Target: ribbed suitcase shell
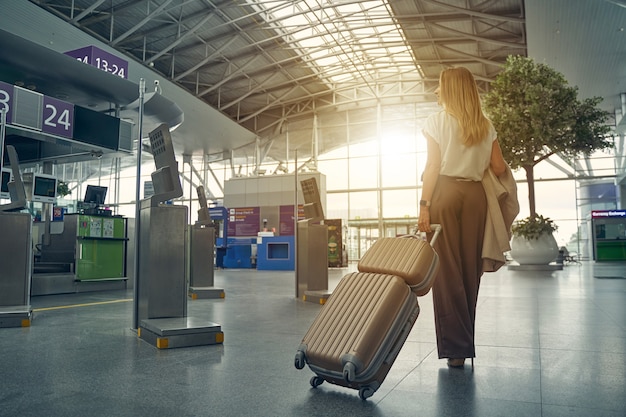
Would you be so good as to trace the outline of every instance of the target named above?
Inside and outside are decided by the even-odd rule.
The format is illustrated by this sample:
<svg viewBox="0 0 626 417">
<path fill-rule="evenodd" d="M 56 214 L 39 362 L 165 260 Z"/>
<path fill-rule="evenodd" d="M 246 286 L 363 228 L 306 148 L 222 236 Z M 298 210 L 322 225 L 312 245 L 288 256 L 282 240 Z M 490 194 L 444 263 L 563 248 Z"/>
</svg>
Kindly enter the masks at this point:
<svg viewBox="0 0 626 417">
<path fill-rule="evenodd" d="M 362 400 L 369 397 L 376 391 L 386 376 L 398 353 L 405 341 L 419 313 L 417 298 L 411 291 L 402 278 L 392 275 L 356 272 L 344 276 L 320 312 L 303 339 L 296 355 L 295 364 L 298 369 L 302 369 L 305 363 L 318 375 L 311 380 L 311 385 L 316 386 L 325 380 L 335 384 L 357 389 Z"/>
<path fill-rule="evenodd" d="M 403 237 L 387 238 L 383 237 L 378 239 L 362 257 L 358 264 L 358 271 L 365 272 L 387 274 L 399 276 L 404 279 L 416 295 L 422 296 L 430 292 L 439 264 L 438 256 L 429 242 L 413 237 Z"/>
</svg>

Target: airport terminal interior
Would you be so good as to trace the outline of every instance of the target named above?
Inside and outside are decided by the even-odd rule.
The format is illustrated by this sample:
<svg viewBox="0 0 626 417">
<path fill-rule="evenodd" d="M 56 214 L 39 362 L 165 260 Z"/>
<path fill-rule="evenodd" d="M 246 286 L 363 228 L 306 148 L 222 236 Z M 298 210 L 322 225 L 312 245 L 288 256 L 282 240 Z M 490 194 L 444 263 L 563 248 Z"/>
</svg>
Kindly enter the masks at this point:
<svg viewBox="0 0 626 417">
<path fill-rule="evenodd" d="M 626 415 L 626 118 L 626 3 L 622 0 L 198 0 L 17 0 L 3 5 L 0 21 L 0 156 L 2 176 L 0 207 L 0 416 L 473 416 L 614 417 Z M 353 389 L 319 379 L 313 359 L 302 352 L 306 332 L 332 304 L 343 277 L 369 268 L 364 256 L 379 241 L 415 233 L 427 150 L 422 128 L 427 115 L 440 110 L 435 93 L 441 69 L 464 65 L 474 74 L 480 94 L 486 94 L 509 56 L 524 55 L 559 71 L 581 98 L 601 97 L 612 146 L 573 157 L 558 152 L 534 166 L 536 211 L 557 223 L 541 260 L 526 262 L 521 251 L 506 251 L 501 269 L 483 274 L 478 297 L 475 331 L 476 357 L 455 368 L 438 358 L 432 291 L 418 294 L 419 314 L 385 358 L 397 357 L 382 384 Z M 522 219 L 530 213 L 529 185 L 523 168 L 514 170 Z M 334 378 L 352 379 L 346 367 Z"/>
</svg>

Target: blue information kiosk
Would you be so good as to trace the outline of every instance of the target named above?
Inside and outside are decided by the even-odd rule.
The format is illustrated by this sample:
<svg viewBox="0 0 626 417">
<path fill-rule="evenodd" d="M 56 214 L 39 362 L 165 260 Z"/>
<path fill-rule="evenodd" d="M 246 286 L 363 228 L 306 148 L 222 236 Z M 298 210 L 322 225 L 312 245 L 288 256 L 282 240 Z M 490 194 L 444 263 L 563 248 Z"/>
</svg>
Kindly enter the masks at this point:
<svg viewBox="0 0 626 417">
<path fill-rule="evenodd" d="M 295 270 L 295 249 L 294 236 L 263 236 L 261 231 L 257 240 L 257 270 Z"/>
</svg>

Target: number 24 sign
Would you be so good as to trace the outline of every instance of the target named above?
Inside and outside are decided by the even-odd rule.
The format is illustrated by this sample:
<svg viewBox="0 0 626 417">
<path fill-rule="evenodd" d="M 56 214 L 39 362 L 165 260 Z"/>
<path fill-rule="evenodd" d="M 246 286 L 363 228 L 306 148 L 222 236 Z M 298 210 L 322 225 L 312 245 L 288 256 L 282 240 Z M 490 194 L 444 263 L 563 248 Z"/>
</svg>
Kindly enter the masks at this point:
<svg viewBox="0 0 626 417">
<path fill-rule="evenodd" d="M 74 105 L 48 96 L 44 96 L 43 101 L 43 110 L 42 131 L 61 136 L 71 138 L 73 137 L 74 113 Z"/>
</svg>

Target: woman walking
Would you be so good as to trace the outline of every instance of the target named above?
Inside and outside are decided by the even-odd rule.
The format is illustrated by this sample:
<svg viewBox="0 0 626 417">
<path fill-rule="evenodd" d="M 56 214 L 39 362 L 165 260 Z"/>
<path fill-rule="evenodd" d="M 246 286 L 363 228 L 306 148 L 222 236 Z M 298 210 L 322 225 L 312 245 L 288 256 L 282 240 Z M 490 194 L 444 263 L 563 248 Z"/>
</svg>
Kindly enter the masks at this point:
<svg viewBox="0 0 626 417">
<path fill-rule="evenodd" d="M 476 306 L 482 271 L 482 251 L 487 210 L 487 201 L 481 180 L 486 169 L 491 167 L 496 176 L 503 174 L 506 168 L 493 126 L 482 112 L 477 86 L 471 72 L 464 67 L 446 69 L 441 72 L 437 91 L 443 110 L 429 116 L 423 132 L 427 140 L 427 161 L 424 173 L 418 225 L 420 231 L 430 232 L 430 223 L 441 223 L 443 228 L 441 235 L 434 245 L 440 257 L 440 268 L 433 286 L 433 298 L 439 359 L 448 358 L 448 367 L 463 367 L 466 358 L 475 358 L 474 334 Z"/>
</svg>

